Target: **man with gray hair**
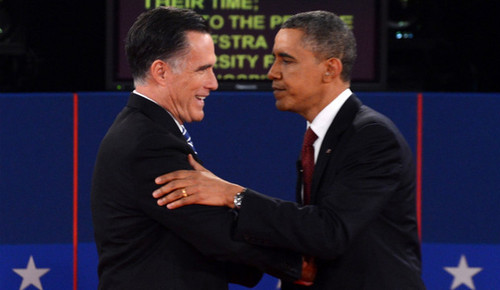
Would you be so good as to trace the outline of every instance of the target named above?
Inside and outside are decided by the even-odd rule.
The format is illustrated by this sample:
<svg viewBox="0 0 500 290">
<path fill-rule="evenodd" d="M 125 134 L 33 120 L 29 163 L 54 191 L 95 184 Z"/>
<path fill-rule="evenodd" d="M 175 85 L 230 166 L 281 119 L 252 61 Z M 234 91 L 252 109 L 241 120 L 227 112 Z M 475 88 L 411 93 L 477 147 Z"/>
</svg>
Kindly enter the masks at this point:
<svg viewBox="0 0 500 290">
<path fill-rule="evenodd" d="M 163 173 L 181 169 L 191 169 L 187 156 L 197 154 L 183 124 L 195 121 L 201 121 L 204 117 L 204 103 L 211 91 L 217 89 L 218 84 L 213 71 L 216 58 L 208 24 L 201 16 L 187 9 L 161 7 L 142 13 L 129 31 L 126 43 L 126 50 L 135 86 L 126 105 L 116 118 L 100 145 L 93 176 L 91 198 L 92 215 L 99 261 L 98 269 L 99 289 L 166 289 L 170 290 L 209 289 L 217 290 L 228 289 L 228 282 L 237 283 L 251 287 L 258 283 L 263 271 L 280 278 L 293 282 L 301 277 L 303 261 L 301 255 L 291 251 L 267 248 L 233 240 L 230 235 L 235 213 L 223 207 L 193 206 L 174 211 L 159 207 L 150 193 L 158 187 L 154 181 L 155 177 Z"/>
</svg>

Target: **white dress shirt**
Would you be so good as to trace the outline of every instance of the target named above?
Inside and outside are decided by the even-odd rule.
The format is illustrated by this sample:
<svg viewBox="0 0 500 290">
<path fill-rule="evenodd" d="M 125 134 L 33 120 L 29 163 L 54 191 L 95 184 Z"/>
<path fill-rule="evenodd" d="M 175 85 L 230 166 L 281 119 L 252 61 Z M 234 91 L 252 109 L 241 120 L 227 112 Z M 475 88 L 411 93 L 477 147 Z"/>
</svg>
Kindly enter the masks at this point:
<svg viewBox="0 0 500 290">
<path fill-rule="evenodd" d="M 311 127 L 312 131 L 318 136 L 317 140 L 313 143 L 314 149 L 314 156 L 315 164 L 319 154 L 320 148 L 326 134 L 329 128 L 337 114 L 340 109 L 348 98 L 352 95 L 352 91 L 349 88 L 345 90 L 329 104 L 319 113 L 311 123 L 307 122 L 307 127 Z"/>
</svg>

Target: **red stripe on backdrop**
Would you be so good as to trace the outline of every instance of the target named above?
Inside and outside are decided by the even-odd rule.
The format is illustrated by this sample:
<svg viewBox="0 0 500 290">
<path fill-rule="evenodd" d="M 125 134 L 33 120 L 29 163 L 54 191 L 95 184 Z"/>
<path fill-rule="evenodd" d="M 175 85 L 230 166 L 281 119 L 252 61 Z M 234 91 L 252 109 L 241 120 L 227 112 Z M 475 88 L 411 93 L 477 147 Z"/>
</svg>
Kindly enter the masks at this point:
<svg viewBox="0 0 500 290">
<path fill-rule="evenodd" d="M 76 290 L 77 289 L 78 265 L 78 94 L 74 93 L 73 98 L 73 289 Z"/>
<path fill-rule="evenodd" d="M 416 158 L 417 182 L 416 186 L 417 202 L 417 215 L 418 231 L 420 240 L 422 240 L 422 227 L 421 223 L 422 209 L 422 163 L 423 129 L 423 94 L 418 92 L 417 99 L 417 149 Z"/>
</svg>

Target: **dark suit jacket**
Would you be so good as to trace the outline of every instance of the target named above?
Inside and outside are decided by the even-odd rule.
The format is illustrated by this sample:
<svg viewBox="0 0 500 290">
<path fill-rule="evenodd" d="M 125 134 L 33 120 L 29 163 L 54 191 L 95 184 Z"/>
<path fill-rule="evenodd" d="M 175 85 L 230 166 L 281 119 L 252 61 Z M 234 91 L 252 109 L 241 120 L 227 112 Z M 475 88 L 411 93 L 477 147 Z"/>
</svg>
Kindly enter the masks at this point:
<svg viewBox="0 0 500 290">
<path fill-rule="evenodd" d="M 99 289 L 227 289 L 230 282 L 251 286 L 258 282 L 262 274 L 250 267 L 236 266 L 228 262 L 247 263 L 269 273 L 292 281 L 300 277 L 301 256 L 295 253 L 261 248 L 244 243 L 231 241 L 231 228 L 235 214 L 226 208 L 194 205 L 172 210 L 157 205 L 151 193 L 158 187 L 154 182 L 154 178 L 162 174 L 176 170 L 191 168 L 187 160 L 187 154 L 194 154 L 170 115 L 158 105 L 132 93 L 127 105 L 117 117 L 102 141 L 98 154 L 93 177 L 91 200 L 95 237 L 99 258 Z"/>
<path fill-rule="evenodd" d="M 321 146 L 314 172 L 311 193 L 311 203 L 315 206 L 301 206 L 295 203 L 273 199 L 250 190 L 245 194 L 235 230 L 236 237 L 258 245 L 286 248 L 315 257 L 319 268 L 314 286 L 307 289 L 425 289 L 421 277 L 421 266 L 420 245 L 417 231 L 415 189 L 415 172 L 412 152 L 401 134 L 389 119 L 365 106 L 353 95 L 344 104 L 329 129 Z M 299 287 L 285 282 L 282 289 L 294 289 Z M 299 182 L 297 197 L 301 191 Z"/>
</svg>

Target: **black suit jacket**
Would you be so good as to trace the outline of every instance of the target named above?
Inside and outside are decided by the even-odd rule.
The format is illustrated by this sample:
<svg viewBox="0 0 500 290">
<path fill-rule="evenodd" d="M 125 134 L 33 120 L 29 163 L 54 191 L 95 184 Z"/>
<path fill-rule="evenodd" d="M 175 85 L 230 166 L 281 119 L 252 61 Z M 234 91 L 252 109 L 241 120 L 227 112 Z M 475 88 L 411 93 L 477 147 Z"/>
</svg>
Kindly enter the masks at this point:
<svg viewBox="0 0 500 290">
<path fill-rule="evenodd" d="M 246 193 L 238 218 L 235 234 L 237 238 L 256 244 L 290 249 L 315 257 L 319 268 L 314 286 L 307 289 L 425 289 L 421 277 L 421 258 L 416 218 L 415 183 L 415 172 L 412 152 L 401 134 L 389 119 L 362 104 L 353 94 L 342 107 L 329 129 L 322 144 L 314 170 L 311 193 L 311 206 L 304 206 L 267 197 L 251 190 Z M 283 289 L 293 289 L 301 287 L 283 282 Z M 298 201 L 300 196 L 300 182 L 296 193 Z"/>
<path fill-rule="evenodd" d="M 252 265 L 275 276 L 295 281 L 300 275 L 301 256 L 295 253 L 261 248 L 230 239 L 234 213 L 226 208 L 194 205 L 172 210 L 157 205 L 151 193 L 158 187 L 154 182 L 154 178 L 165 173 L 182 169 L 191 169 L 187 159 L 188 154 L 194 154 L 170 115 L 163 108 L 142 97 L 132 94 L 127 105 L 117 117 L 102 141 L 99 149 L 92 182 L 91 203 L 96 242 L 99 258 L 98 272 L 100 289 L 227 289 L 230 282 L 251 286 L 258 282 L 262 274 L 253 268 L 235 265 L 230 262 Z"/>
</svg>

